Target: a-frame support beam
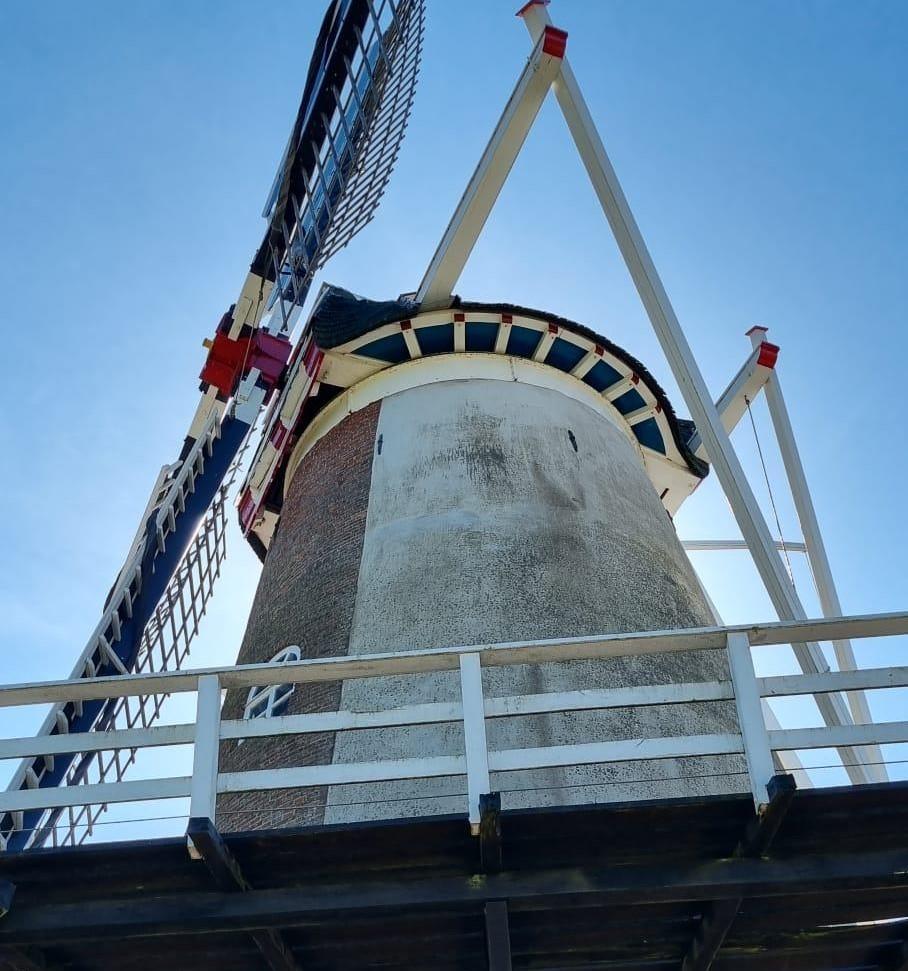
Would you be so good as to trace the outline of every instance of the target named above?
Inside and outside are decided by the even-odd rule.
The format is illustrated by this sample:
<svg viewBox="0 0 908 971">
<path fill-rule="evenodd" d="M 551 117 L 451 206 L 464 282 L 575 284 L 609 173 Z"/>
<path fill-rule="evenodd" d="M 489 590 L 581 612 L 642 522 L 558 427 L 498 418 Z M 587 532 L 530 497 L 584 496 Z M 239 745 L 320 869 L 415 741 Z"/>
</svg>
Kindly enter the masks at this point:
<svg viewBox="0 0 908 971">
<path fill-rule="evenodd" d="M 807 614 L 785 572 L 766 521 L 737 456 L 635 220 L 567 59 L 563 58 L 554 85 L 556 97 L 587 172 L 640 297 L 734 515 L 779 618 L 783 620 L 802 620 Z M 843 696 L 836 694 L 816 696 L 816 702 L 827 725 L 849 725 L 854 723 Z M 519 11 L 535 44 L 551 23 L 543 1 L 535 0 Z M 803 671 L 810 673 L 824 672 L 829 669 L 818 643 L 791 645 Z M 852 747 L 838 749 L 852 783 L 872 782 L 875 776 L 864 763 L 860 752 Z"/>
<path fill-rule="evenodd" d="M 770 800 L 761 813 L 752 820 L 745 835 L 732 854 L 732 858 L 759 858 L 768 850 L 793 799 L 796 788 L 793 775 L 774 775 L 768 786 Z M 727 898 L 712 902 L 708 905 L 691 945 L 682 963 L 681 971 L 709 971 L 733 923 L 742 902 L 742 898 Z"/>
<path fill-rule="evenodd" d="M 566 44 L 566 33 L 548 25 L 540 31 L 534 49 L 428 268 L 416 296 L 416 302 L 426 311 L 450 306 L 453 289 L 457 281 L 558 71 Z"/>
<path fill-rule="evenodd" d="M 238 863 L 211 820 L 203 817 L 193 817 L 188 821 L 187 837 L 196 854 L 206 865 L 218 889 L 227 892 L 235 891 L 242 892 L 251 890 L 251 886 L 245 878 Z M 253 930 L 251 937 L 271 971 L 302 971 L 278 930 Z"/>
</svg>

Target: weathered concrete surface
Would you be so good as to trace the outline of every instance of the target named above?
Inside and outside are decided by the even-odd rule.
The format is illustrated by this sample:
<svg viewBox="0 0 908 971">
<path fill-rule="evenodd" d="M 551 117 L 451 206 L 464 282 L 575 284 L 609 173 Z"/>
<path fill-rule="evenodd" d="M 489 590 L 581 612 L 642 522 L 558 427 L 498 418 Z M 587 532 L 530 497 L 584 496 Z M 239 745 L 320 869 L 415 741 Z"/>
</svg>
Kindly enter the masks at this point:
<svg viewBox="0 0 908 971">
<path fill-rule="evenodd" d="M 637 449 L 617 426 L 580 402 L 554 391 L 511 382 L 475 380 L 446 382 L 400 392 L 381 402 L 368 511 L 349 647 L 352 654 L 501 641 L 705 625 L 712 617 L 671 523 L 645 473 Z M 492 780 L 506 807 L 651 797 L 745 788 L 744 775 L 714 776 L 743 769 L 738 758 L 705 759 L 501 774 Z M 490 746 L 500 748 L 724 730 L 735 727 L 733 704 L 711 704 L 503 719 L 489 723 Z M 727 678 L 724 656 L 713 653 L 575 663 L 483 672 L 487 693 L 495 695 L 590 687 Z M 325 822 L 464 811 L 462 779 L 331 788 Z M 455 726 L 423 726 L 406 729 L 340 734 L 335 741 L 334 762 L 463 753 L 461 730 Z M 345 682 L 341 707 L 362 710 L 459 697 L 456 676 L 446 675 Z"/>
</svg>

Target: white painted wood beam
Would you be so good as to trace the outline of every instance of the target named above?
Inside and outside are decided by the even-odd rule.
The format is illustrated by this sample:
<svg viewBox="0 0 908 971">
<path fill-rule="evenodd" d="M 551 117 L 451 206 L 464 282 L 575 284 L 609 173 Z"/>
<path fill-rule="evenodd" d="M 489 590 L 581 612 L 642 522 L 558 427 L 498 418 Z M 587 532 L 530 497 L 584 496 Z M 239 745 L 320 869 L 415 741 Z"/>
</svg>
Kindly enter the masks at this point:
<svg viewBox="0 0 908 971">
<path fill-rule="evenodd" d="M 461 200 L 430 263 L 417 293 L 416 302 L 424 311 L 449 306 L 453 289 L 492 209 L 557 72 L 561 62 L 558 48 L 563 53 L 565 34 L 553 30 L 540 32 L 537 42 Z"/>
<path fill-rule="evenodd" d="M 763 696 L 772 697 L 813 694 L 831 691 L 847 691 L 896 688 L 908 687 L 908 665 L 894 667 L 866 669 L 848 671 L 832 671 L 824 674 L 771 676 L 758 679 L 758 688 Z"/>
<path fill-rule="evenodd" d="M 774 749 L 796 750 L 852 746 L 863 746 L 877 744 L 896 744 L 908 742 L 908 721 L 901 721 L 859 725 L 796 729 L 786 729 L 769 732 L 770 743 Z"/>
<path fill-rule="evenodd" d="M 628 634 L 619 634 L 444 648 L 302 661 L 284 664 L 257 664 L 85 679 L 16 684 L 0 687 L 0 707 L 195 691 L 201 676 L 217 674 L 223 688 L 241 688 L 282 682 L 308 683 L 395 674 L 412 674 L 458 669 L 460 653 L 478 652 L 483 667 L 701 650 L 723 650 L 729 632 L 746 631 L 752 647 L 779 645 L 798 641 L 866 637 L 883 637 L 908 634 L 908 611 L 889 613 L 732 626 L 719 626 Z"/>
</svg>

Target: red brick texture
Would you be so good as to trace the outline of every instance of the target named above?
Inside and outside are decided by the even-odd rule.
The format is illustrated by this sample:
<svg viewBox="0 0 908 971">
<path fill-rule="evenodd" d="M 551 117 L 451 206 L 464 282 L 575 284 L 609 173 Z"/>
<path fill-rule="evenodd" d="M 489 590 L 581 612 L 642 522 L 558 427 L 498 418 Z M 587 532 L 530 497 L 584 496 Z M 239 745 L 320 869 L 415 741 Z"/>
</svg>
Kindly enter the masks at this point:
<svg viewBox="0 0 908 971">
<path fill-rule="evenodd" d="M 278 527 L 267 556 L 238 658 L 238 664 L 266 662 L 287 645 L 300 645 L 302 659 L 347 655 L 364 534 L 380 401 L 349 416 L 315 444 L 299 466 L 290 485 Z M 323 822 L 326 786 L 301 789 L 232 793 L 218 798 L 218 826 L 225 832 Z M 334 733 L 324 733 L 222 742 L 220 753 L 221 772 L 331 763 L 334 745 Z M 333 711 L 339 707 L 341 682 L 297 685 L 283 714 Z M 224 703 L 223 718 L 242 718 L 247 691 L 230 691 Z"/>
</svg>

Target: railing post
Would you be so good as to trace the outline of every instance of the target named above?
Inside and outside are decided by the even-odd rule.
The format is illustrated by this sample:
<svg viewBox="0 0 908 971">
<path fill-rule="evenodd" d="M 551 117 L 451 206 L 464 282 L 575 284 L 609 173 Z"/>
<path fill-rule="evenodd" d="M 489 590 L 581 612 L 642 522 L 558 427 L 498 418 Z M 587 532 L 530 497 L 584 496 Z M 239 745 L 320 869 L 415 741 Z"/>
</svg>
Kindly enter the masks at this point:
<svg viewBox="0 0 908 971">
<path fill-rule="evenodd" d="M 748 635 L 743 632 L 730 632 L 727 637 L 727 649 L 739 724 L 754 802 L 758 812 L 770 802 L 768 785 L 775 772 L 769 740 L 764 720 Z"/>
<path fill-rule="evenodd" d="M 465 750 L 467 774 L 469 819 L 472 835 L 478 835 L 480 823 L 480 796 L 490 791 L 490 785 L 483 691 L 482 687 L 480 657 L 476 652 L 460 655 L 460 668 Z"/>
<path fill-rule="evenodd" d="M 220 730 L 220 683 L 217 674 L 199 676 L 197 691 L 197 713 L 193 759 L 193 770 L 190 793 L 190 819 L 200 818 L 215 821 Z M 190 855 L 197 856 L 190 840 L 189 845 Z"/>
</svg>

